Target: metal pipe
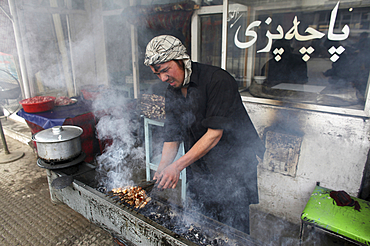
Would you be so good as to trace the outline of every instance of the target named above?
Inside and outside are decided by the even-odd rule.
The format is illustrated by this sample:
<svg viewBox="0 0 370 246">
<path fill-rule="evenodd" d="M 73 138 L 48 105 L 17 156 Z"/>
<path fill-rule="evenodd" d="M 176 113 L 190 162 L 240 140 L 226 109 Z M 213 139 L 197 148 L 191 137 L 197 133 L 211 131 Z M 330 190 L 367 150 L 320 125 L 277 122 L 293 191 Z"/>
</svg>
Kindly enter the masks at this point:
<svg viewBox="0 0 370 246">
<path fill-rule="evenodd" d="M 78 92 L 77 91 L 76 76 L 74 60 L 73 45 L 71 30 L 70 21 L 70 16 L 68 13 L 66 16 L 67 31 L 69 46 L 70 57 L 71 65 L 72 78 L 74 90 L 74 96 L 77 96 Z M 72 8 L 72 4 L 71 1 L 67 1 L 68 10 Z"/>
<path fill-rule="evenodd" d="M 73 44 L 71 36 L 70 23 L 70 19 L 69 21 L 70 16 L 68 15 L 66 15 L 67 27 L 67 31 L 69 43 L 70 58 L 71 64 L 72 79 L 73 83 L 74 92 L 74 96 L 77 96 L 77 88 L 76 79 L 75 66 L 74 61 L 73 48 Z"/>
<path fill-rule="evenodd" d="M 10 154 L 6 141 L 5 136 L 3 130 L 3 129 L 1 121 L 1 117 L 0 120 L 0 135 L 2 142 L 4 150 L 4 152 L 6 155 Z"/>
<path fill-rule="evenodd" d="M 227 0 L 223 0 L 222 22 L 222 43 L 221 62 L 221 68 L 225 69 L 226 71 L 227 67 L 227 48 L 228 24 L 227 26 L 228 9 L 229 1 Z"/>
<path fill-rule="evenodd" d="M 8 18 L 9 20 L 13 22 L 13 21 L 12 17 L 8 15 L 8 13 L 4 10 L 2 6 L 0 6 L 0 8 L 3 12 Z"/>
<path fill-rule="evenodd" d="M 23 86 L 24 97 L 27 98 L 31 97 L 29 83 L 25 61 L 23 46 L 22 42 L 22 38 L 20 30 L 17 12 L 16 7 L 15 0 L 8 0 L 8 1 L 10 12 L 12 16 L 13 27 L 14 31 L 17 50 L 21 73 L 21 78 Z"/>
<path fill-rule="evenodd" d="M 138 54 L 138 40 L 136 27 L 133 25 L 130 26 L 131 32 L 131 39 L 132 59 L 133 78 L 134 94 L 134 98 L 137 99 L 140 93 L 139 74 Z M 132 6 L 134 5 L 134 1 L 132 0 L 130 0 L 130 6 Z"/>
</svg>

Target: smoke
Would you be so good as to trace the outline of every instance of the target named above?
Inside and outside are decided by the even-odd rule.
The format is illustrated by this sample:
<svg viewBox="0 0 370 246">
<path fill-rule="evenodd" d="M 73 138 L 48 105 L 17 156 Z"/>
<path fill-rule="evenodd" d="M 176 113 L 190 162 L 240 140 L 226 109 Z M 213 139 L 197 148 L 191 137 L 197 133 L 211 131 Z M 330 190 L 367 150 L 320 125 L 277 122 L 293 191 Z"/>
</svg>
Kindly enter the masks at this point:
<svg viewBox="0 0 370 246">
<path fill-rule="evenodd" d="M 134 102 L 126 98 L 113 88 L 108 90 L 103 91 L 100 97 L 94 101 L 93 106 L 94 113 L 99 116 L 99 121 L 96 126 L 97 134 L 100 141 L 107 144 L 102 154 L 96 158 L 98 163 L 99 180 L 99 184 L 109 190 L 113 188 L 121 187 L 134 184 L 133 175 L 139 171 L 142 166 L 140 164 L 145 158 L 143 147 L 139 146 L 138 131 L 140 123 L 133 107 Z"/>
</svg>

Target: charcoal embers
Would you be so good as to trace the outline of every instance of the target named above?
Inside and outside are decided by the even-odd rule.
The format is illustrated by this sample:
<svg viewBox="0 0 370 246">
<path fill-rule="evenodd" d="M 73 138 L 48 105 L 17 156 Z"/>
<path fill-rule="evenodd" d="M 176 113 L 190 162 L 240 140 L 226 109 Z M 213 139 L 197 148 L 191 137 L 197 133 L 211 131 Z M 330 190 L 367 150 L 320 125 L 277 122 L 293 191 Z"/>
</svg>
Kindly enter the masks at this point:
<svg viewBox="0 0 370 246">
<path fill-rule="evenodd" d="M 206 229 L 201 229 L 201 227 L 196 225 L 192 223 L 185 223 L 181 216 L 181 211 L 163 205 L 155 202 L 152 202 L 146 207 L 142 210 L 140 210 L 140 213 L 159 224 L 163 226 L 186 239 L 195 243 L 202 246 L 219 245 L 229 245 L 226 240 L 212 236 L 210 232 Z"/>
<path fill-rule="evenodd" d="M 212 237 L 208 236 L 201 228 L 192 224 L 188 225 L 185 225 L 185 229 L 187 229 L 188 230 L 184 233 L 178 233 L 188 240 L 198 244 L 201 245 L 208 245 L 206 246 L 213 245 L 229 245 L 222 239 L 212 239 Z"/>
</svg>

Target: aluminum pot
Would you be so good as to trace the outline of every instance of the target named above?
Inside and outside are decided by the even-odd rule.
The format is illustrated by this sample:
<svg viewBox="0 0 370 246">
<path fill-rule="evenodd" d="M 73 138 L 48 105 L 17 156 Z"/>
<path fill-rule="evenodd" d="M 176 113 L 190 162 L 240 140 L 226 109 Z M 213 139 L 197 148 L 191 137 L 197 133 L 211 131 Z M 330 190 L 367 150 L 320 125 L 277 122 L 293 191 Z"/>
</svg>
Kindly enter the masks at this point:
<svg viewBox="0 0 370 246">
<path fill-rule="evenodd" d="M 49 129 L 44 130 L 37 133 L 32 136 L 32 140 L 36 142 L 38 156 L 42 159 L 49 162 L 58 162 L 67 161 L 73 159 L 81 154 L 81 142 L 80 137 L 83 132 L 82 128 L 75 126 L 56 126 Z"/>
</svg>

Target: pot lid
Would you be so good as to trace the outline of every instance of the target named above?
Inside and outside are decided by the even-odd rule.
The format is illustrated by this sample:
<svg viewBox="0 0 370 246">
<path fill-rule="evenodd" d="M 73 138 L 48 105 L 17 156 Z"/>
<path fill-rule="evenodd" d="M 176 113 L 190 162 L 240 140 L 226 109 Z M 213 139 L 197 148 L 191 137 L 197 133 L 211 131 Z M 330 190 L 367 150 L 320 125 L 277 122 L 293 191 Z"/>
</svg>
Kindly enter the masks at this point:
<svg viewBox="0 0 370 246">
<path fill-rule="evenodd" d="M 37 142 L 47 142 L 52 143 L 66 141 L 79 137 L 83 132 L 83 129 L 79 127 L 75 126 L 54 126 L 54 127 L 41 131 L 37 133 L 33 136 L 33 140 Z"/>
</svg>

